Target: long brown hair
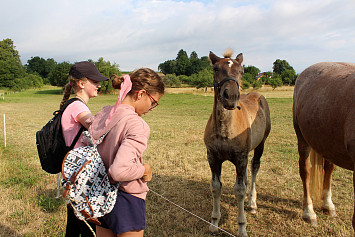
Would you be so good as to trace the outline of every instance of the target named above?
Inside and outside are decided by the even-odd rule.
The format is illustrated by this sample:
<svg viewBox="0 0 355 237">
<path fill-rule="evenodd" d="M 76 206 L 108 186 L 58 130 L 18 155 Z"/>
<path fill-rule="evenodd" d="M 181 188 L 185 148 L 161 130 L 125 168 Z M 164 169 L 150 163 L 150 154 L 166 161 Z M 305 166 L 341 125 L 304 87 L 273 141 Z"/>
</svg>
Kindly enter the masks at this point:
<svg viewBox="0 0 355 237">
<path fill-rule="evenodd" d="M 165 87 L 163 82 L 161 78 L 156 72 L 151 69 L 147 68 L 141 68 L 136 70 L 129 74 L 130 78 L 132 82 L 132 88 L 130 92 L 127 94 L 132 94 L 136 91 L 142 90 L 143 89 L 147 91 L 149 93 L 155 93 L 164 94 Z M 123 76 L 118 76 L 114 74 L 110 77 L 112 85 L 114 89 L 120 89 L 121 85 L 123 81 Z"/>
</svg>

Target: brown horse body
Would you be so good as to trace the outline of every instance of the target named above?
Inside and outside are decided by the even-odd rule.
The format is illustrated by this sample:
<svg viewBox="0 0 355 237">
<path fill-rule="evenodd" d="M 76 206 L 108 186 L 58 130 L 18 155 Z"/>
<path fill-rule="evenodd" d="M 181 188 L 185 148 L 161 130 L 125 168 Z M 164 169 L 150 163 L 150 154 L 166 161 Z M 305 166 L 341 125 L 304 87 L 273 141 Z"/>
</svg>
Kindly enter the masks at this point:
<svg viewBox="0 0 355 237">
<path fill-rule="evenodd" d="M 205 129 L 204 140 L 207 150 L 207 154 L 212 174 L 211 188 L 213 199 L 212 224 L 209 229 L 213 232 L 218 230 L 218 222 L 220 218 L 220 200 L 222 189 L 222 185 L 220 180 L 222 165 L 224 161 L 228 160 L 233 163 L 236 167 L 237 178 L 234 187 L 235 194 L 238 202 L 238 222 L 239 226 L 238 233 L 239 236 L 247 236 L 246 229 L 246 219 L 244 211 L 244 202 L 246 195 L 247 184 L 248 180 L 247 175 L 248 153 L 254 149 L 254 156 L 252 160 L 252 177 L 249 198 L 249 205 L 254 214 L 256 210 L 256 192 L 255 188 L 256 176 L 260 166 L 260 161 L 264 148 L 264 143 L 271 129 L 270 114 L 266 99 L 261 95 L 257 93 L 251 93 L 247 95 L 240 95 L 239 86 L 243 71 L 242 63 L 243 59 L 242 54 L 239 54 L 236 59 L 230 59 L 231 55 L 225 55 L 225 58 L 219 58 L 210 51 L 210 58 L 214 68 L 214 80 L 215 90 L 213 110 Z"/>
<path fill-rule="evenodd" d="M 298 141 L 299 161 L 300 174 L 303 184 L 304 195 L 303 208 L 304 211 L 302 217 L 313 224 L 317 224 L 316 215 L 313 210 L 310 182 L 312 164 L 310 158 L 313 154 L 317 157 L 325 158 L 325 162 L 321 163 L 324 174 L 320 174 L 324 182 L 322 186 L 323 190 L 323 209 L 328 210 L 331 216 L 335 216 L 335 208 L 331 199 L 331 185 L 332 173 L 336 165 L 346 169 L 354 171 L 355 161 L 355 64 L 351 63 L 319 63 L 309 67 L 301 73 L 297 79 L 294 92 L 293 115 L 294 126 Z M 353 227 L 355 227 L 354 219 L 353 215 Z"/>
</svg>

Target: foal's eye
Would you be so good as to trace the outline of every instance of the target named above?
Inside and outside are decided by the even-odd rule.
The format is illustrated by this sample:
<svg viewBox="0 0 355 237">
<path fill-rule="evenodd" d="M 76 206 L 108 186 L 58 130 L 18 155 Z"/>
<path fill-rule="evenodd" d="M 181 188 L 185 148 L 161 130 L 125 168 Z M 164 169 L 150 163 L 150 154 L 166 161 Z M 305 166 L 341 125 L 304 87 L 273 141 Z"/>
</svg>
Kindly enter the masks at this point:
<svg viewBox="0 0 355 237">
<path fill-rule="evenodd" d="M 214 72 L 218 72 L 219 70 L 219 68 L 215 67 L 213 69 Z"/>
</svg>

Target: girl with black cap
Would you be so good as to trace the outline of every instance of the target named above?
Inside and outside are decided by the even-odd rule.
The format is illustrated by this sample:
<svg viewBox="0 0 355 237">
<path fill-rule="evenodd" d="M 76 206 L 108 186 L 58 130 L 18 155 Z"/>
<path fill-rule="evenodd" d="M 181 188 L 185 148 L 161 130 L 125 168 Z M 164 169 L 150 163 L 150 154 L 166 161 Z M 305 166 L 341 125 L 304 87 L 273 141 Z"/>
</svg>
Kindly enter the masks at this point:
<svg viewBox="0 0 355 237">
<path fill-rule="evenodd" d="M 98 89 L 102 86 L 98 83 L 109 79 L 102 75 L 100 73 L 93 63 L 86 61 L 74 63 L 69 72 L 69 82 L 65 85 L 63 100 L 61 101 L 60 108 L 62 108 L 69 98 L 72 90 L 73 89 L 75 93 L 75 97 L 79 99 L 79 100 L 73 102 L 67 107 L 63 113 L 61 121 L 63 136 L 67 146 L 70 146 L 82 126 L 83 126 L 87 129 L 91 123 L 91 119 L 93 116 L 87 106 L 89 99 L 98 96 Z M 86 223 L 76 218 L 72 208 L 67 204 L 67 216 L 66 237 L 84 237 L 93 236 L 92 232 Z M 80 147 L 80 137 L 78 141 L 75 145 L 74 148 Z M 90 224 L 93 230 L 95 230 L 95 224 Z"/>
</svg>

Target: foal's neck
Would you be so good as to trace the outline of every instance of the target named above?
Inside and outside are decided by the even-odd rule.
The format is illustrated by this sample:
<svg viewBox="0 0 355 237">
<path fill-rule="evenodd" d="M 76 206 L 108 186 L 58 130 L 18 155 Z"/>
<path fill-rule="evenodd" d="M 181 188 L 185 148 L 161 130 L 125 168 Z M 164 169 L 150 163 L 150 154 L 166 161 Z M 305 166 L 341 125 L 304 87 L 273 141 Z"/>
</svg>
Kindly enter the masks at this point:
<svg viewBox="0 0 355 237">
<path fill-rule="evenodd" d="M 229 110 L 225 109 L 221 103 L 217 101 L 215 101 L 213 108 L 213 112 L 212 116 L 214 129 L 219 136 L 227 138 L 230 134 L 231 124 L 233 120 L 234 116 L 234 110 Z"/>
</svg>

